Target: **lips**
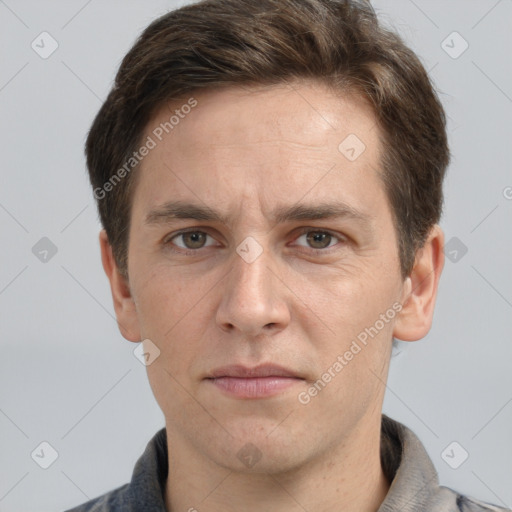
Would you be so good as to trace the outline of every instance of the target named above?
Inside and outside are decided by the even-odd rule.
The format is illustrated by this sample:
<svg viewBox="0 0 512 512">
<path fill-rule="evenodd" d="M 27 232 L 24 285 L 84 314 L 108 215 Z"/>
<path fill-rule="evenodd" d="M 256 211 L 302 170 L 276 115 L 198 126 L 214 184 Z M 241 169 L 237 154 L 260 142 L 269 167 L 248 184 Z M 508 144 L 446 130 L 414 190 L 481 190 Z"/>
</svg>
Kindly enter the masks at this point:
<svg viewBox="0 0 512 512">
<path fill-rule="evenodd" d="M 298 373 L 280 366 L 271 364 L 264 364 L 254 367 L 247 367 L 240 365 L 232 365 L 219 368 L 212 371 L 206 379 L 210 383 L 214 385 L 217 389 L 226 394 L 239 399 L 249 399 L 264 398 L 274 396 L 299 383 L 305 381 Z"/>
<path fill-rule="evenodd" d="M 252 368 L 239 365 L 232 365 L 219 368 L 212 371 L 209 378 L 231 377 L 246 378 L 273 377 L 284 377 L 301 378 L 297 373 L 280 366 L 271 364 L 263 364 Z"/>
</svg>

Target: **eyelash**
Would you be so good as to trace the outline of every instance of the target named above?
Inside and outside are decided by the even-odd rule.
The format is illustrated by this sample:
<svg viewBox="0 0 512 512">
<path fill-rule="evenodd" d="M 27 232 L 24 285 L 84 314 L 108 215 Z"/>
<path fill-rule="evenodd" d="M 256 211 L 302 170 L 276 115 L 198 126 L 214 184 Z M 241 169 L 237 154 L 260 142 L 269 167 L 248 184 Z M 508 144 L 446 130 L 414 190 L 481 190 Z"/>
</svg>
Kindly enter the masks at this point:
<svg viewBox="0 0 512 512">
<path fill-rule="evenodd" d="M 337 245 L 347 242 L 347 238 L 342 235 L 326 229 L 305 227 L 300 229 L 298 236 L 294 239 L 296 240 L 305 234 L 312 233 L 318 233 L 327 234 L 338 240 L 338 243 L 328 247 L 321 249 L 311 247 L 307 248 L 303 247 L 302 252 L 308 252 L 309 254 L 324 255 L 328 254 L 335 250 Z M 163 245 L 168 246 L 171 251 L 182 255 L 191 256 L 197 255 L 200 250 L 212 246 L 203 247 L 196 249 L 175 248 L 171 242 L 177 238 L 188 233 L 202 233 L 212 238 L 214 238 L 209 233 L 198 228 L 193 228 L 180 231 L 171 235 L 164 240 Z"/>
</svg>

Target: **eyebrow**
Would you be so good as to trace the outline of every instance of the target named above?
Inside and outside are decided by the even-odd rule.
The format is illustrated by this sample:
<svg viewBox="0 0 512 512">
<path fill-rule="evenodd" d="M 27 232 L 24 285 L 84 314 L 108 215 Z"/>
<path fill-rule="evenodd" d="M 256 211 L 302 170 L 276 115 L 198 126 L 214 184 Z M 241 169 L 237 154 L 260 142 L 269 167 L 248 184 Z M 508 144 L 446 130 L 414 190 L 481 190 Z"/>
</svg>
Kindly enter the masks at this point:
<svg viewBox="0 0 512 512">
<path fill-rule="evenodd" d="M 371 216 L 343 202 L 325 202 L 316 204 L 298 204 L 290 206 L 279 206 L 271 212 L 270 220 L 275 223 L 281 223 L 293 221 L 300 221 L 345 218 L 352 219 L 371 227 Z M 205 205 L 199 205 L 182 201 L 170 201 L 153 209 L 146 215 L 145 223 L 150 225 L 171 223 L 173 219 L 186 219 L 208 221 L 214 221 L 225 224 L 229 223 L 230 218 L 220 212 Z"/>
</svg>

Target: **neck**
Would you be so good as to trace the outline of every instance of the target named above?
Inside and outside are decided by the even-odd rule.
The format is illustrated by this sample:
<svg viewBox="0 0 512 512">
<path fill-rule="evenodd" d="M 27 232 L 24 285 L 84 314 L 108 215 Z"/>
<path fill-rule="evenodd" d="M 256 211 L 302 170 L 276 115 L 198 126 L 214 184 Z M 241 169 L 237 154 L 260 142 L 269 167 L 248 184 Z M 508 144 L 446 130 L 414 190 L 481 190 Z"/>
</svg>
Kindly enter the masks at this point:
<svg viewBox="0 0 512 512">
<path fill-rule="evenodd" d="M 291 512 L 309 510 L 320 512 L 339 510 L 346 512 L 376 512 L 387 494 L 390 484 L 383 473 L 380 461 L 380 415 L 370 420 L 363 418 L 341 445 L 333 448 L 293 470 L 282 473 L 239 473 L 200 458 L 189 449 L 183 439 L 174 438 L 168 429 L 168 445 L 172 454 L 169 458 L 169 476 L 166 486 L 165 502 L 168 512 L 188 511 L 223 512 L 245 511 L 249 512 L 267 510 Z"/>
</svg>

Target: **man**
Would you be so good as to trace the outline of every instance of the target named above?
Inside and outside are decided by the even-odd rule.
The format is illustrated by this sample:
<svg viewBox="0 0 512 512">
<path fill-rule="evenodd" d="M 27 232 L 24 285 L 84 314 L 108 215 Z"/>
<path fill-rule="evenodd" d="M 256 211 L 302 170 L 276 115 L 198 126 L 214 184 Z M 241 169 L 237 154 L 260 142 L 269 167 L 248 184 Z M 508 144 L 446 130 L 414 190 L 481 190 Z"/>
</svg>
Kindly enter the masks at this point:
<svg viewBox="0 0 512 512">
<path fill-rule="evenodd" d="M 330 0 L 208 0 L 173 11 L 150 24 L 122 62 L 113 89 L 94 122 L 86 144 L 87 163 L 104 230 L 99 234 L 103 265 L 110 282 L 119 327 L 126 340 L 143 343 L 150 385 L 165 417 L 165 428 L 157 433 L 135 467 L 132 482 L 73 510 L 78 511 L 346 511 L 478 511 L 499 509 L 439 486 L 433 466 L 417 437 L 404 426 L 381 414 L 393 338 L 411 341 L 423 338 L 430 329 L 442 265 L 444 236 L 438 224 L 441 215 L 443 178 L 449 159 L 443 109 L 419 60 L 394 34 L 381 27 L 368 3 Z"/>
</svg>

